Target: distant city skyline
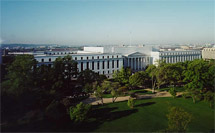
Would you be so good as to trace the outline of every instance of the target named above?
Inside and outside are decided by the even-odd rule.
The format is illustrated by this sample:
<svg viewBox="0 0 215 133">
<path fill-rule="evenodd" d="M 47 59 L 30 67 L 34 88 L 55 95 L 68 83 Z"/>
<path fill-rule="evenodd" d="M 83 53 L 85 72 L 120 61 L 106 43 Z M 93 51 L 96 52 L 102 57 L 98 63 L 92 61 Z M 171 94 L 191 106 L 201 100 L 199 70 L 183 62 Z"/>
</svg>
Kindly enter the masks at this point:
<svg viewBox="0 0 215 133">
<path fill-rule="evenodd" d="M 102 0 L 104 1 L 92 0 L 88 1 L 84 0 L 74 0 L 52 1 L 46 0 L 42 1 L 26 0 L 17 1 L 9 0 L 3 0 L 0 2 L 1 6 L 1 26 L 0 43 L 4 43 L 8 44 L 13 43 L 45 44 L 82 45 L 86 44 L 101 45 L 123 44 L 127 45 L 132 44 L 195 44 L 214 43 L 215 19 L 214 13 L 215 11 L 215 4 L 214 0 L 181 0 L 183 1 L 175 0 L 137 0 L 133 1 L 127 0 Z"/>
</svg>

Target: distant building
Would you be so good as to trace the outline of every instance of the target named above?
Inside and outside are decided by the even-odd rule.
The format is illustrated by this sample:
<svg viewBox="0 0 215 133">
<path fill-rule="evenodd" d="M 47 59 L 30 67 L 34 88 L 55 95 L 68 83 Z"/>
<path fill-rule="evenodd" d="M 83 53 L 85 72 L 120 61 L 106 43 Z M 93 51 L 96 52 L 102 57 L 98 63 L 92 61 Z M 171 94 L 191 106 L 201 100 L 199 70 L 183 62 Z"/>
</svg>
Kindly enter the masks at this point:
<svg viewBox="0 0 215 133">
<path fill-rule="evenodd" d="M 89 53 L 87 54 L 69 54 L 72 58 L 73 60 L 77 61 L 78 65 L 77 67 L 78 67 L 79 72 L 81 72 L 86 69 L 89 69 L 97 73 L 106 75 L 109 79 L 110 78 L 112 77 L 114 72 L 117 71 L 119 71 L 123 66 L 123 58 L 121 54 L 111 54 L 93 53 Z M 36 55 L 34 56 L 37 61 L 38 61 L 38 65 L 40 65 L 44 64 L 52 66 L 53 62 L 59 57 L 63 57 L 67 55 L 67 54 L 58 54 L 53 55 Z"/>
<path fill-rule="evenodd" d="M 199 50 L 190 50 L 178 51 L 174 51 L 170 50 L 172 51 L 159 51 L 153 52 L 152 50 L 151 54 L 152 60 L 152 64 L 156 64 L 157 62 L 155 61 L 160 60 L 165 60 L 167 64 L 168 63 L 174 63 L 187 61 L 191 61 L 195 59 L 201 59 L 201 51 Z"/>
<path fill-rule="evenodd" d="M 191 61 L 195 59 L 201 59 L 201 50 L 193 50 L 173 49 L 175 50 L 169 49 L 153 49 L 149 46 L 128 46 L 122 45 L 124 46 L 114 46 L 92 47 L 84 47 L 82 51 L 72 51 L 68 49 L 58 49 L 46 51 L 26 52 L 14 52 L 8 54 L 29 54 L 34 55 L 35 59 L 38 61 L 38 65 L 46 64 L 47 65 L 52 66 L 54 61 L 59 57 L 63 57 L 69 54 L 78 64 L 78 68 L 79 72 L 80 72 L 86 69 L 89 69 L 100 74 L 103 74 L 110 78 L 112 77 L 114 72 L 119 70 L 123 67 L 130 67 L 133 72 L 144 70 L 146 66 L 152 64 L 156 64 L 156 60 L 164 60 L 168 63 L 174 63 L 187 61 Z"/>
<path fill-rule="evenodd" d="M 208 59 L 215 59 L 215 48 L 204 48 L 202 51 L 202 58 L 207 60 Z"/>
</svg>

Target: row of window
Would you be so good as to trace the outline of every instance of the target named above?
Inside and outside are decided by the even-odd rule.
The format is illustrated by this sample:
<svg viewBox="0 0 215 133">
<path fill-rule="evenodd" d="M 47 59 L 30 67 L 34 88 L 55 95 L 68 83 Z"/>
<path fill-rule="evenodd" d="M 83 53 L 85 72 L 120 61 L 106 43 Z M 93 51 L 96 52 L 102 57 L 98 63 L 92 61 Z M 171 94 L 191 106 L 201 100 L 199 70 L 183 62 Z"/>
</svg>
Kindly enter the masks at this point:
<svg viewBox="0 0 215 133">
<path fill-rule="evenodd" d="M 46 54 L 53 55 L 59 55 L 62 54 L 60 55 L 67 54 L 72 54 L 72 52 L 58 52 L 54 53 L 48 53 Z"/>
<path fill-rule="evenodd" d="M 215 51 L 215 48 L 206 48 L 204 49 L 202 50 L 204 51 Z"/>
<path fill-rule="evenodd" d="M 93 55 L 91 59 L 99 59 L 99 56 L 96 57 L 98 58 L 94 58 L 94 57 Z M 90 59 L 87 55 L 86 60 Z M 105 56 L 102 56 L 102 59 L 105 59 Z M 107 59 L 111 58 L 109 57 L 111 56 L 107 56 Z M 77 57 L 75 57 L 75 60 L 77 60 Z M 81 60 L 83 60 L 83 57 L 81 57 Z M 118 55 L 115 57 L 118 58 Z M 114 56 L 111 57 L 114 58 Z"/>
<path fill-rule="evenodd" d="M 198 52 L 179 52 L 181 53 L 177 52 L 175 53 L 162 53 L 159 55 L 177 55 L 190 54 L 201 54 Z"/>
<path fill-rule="evenodd" d="M 51 58 L 49 58 L 49 62 L 53 61 L 51 59 Z M 41 59 L 41 62 L 44 62 L 44 59 Z M 75 57 L 75 60 L 77 60 L 77 57 Z M 83 57 L 81 57 L 81 60 L 83 60 Z M 108 64 L 109 66 L 109 62 L 108 60 Z M 99 60 L 99 55 L 98 58 Z M 94 59 L 93 57 L 92 59 Z M 118 59 L 118 56 L 117 57 Z M 88 60 L 88 57 L 87 58 Z"/>
<path fill-rule="evenodd" d="M 183 57 L 179 58 L 178 56 L 177 58 L 175 57 L 176 58 L 163 57 L 160 59 L 164 59 L 168 62 L 169 60 L 171 63 L 171 59 L 173 61 L 183 61 L 191 59 L 191 60 L 194 59 L 198 58 L 198 56 L 187 56 L 186 59 L 184 55 Z"/>
<path fill-rule="evenodd" d="M 100 68 L 100 63 L 101 62 L 97 61 L 97 70 L 101 69 Z M 92 70 L 96 69 L 95 68 L 95 63 L 93 60 L 92 65 Z M 105 61 L 102 61 L 102 69 L 105 69 Z M 107 69 L 111 68 L 110 67 L 110 63 L 109 65 L 110 61 L 107 61 Z M 86 62 L 86 69 L 89 69 L 89 62 Z M 119 67 L 119 60 L 116 61 L 117 67 L 118 69 Z M 81 71 L 83 71 L 83 62 L 81 62 Z M 114 59 L 112 62 L 112 68 L 114 68 Z"/>
</svg>

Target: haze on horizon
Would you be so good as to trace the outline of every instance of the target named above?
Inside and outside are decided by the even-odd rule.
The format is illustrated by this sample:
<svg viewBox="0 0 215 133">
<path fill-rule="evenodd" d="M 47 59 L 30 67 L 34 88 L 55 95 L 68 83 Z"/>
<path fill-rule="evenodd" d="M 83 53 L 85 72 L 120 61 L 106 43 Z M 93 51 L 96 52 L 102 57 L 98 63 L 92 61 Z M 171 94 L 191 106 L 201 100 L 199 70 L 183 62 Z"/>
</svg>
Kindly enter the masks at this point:
<svg viewBox="0 0 215 133">
<path fill-rule="evenodd" d="M 121 0 L 87 1 L 83 0 L 47 1 L 36 1 L 32 0 L 26 1 L 15 1 L 3 0 L 1 3 L 1 34 L 0 43 L 16 43 L 45 44 L 65 44 L 74 45 L 93 44 L 100 45 L 123 44 L 150 44 L 191 44 L 214 43 L 215 19 L 214 15 L 215 9 L 215 2 L 212 0 L 181 0 L 147 0 L 125 1 Z"/>
</svg>

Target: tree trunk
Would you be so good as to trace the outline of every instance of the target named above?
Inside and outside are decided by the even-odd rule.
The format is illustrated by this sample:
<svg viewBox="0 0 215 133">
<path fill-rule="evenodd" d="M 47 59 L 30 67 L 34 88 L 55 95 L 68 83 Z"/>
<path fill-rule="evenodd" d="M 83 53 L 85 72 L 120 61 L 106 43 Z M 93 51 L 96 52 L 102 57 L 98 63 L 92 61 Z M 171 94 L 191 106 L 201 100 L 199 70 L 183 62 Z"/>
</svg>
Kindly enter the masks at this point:
<svg viewBox="0 0 215 133">
<path fill-rule="evenodd" d="M 117 97 L 115 97 L 115 100 L 113 97 L 113 103 L 116 101 Z"/>
<path fill-rule="evenodd" d="M 103 98 L 101 98 L 101 102 L 103 106 L 104 105 L 103 100 Z"/>
<path fill-rule="evenodd" d="M 195 96 L 193 96 L 192 99 L 193 99 L 193 103 L 195 103 Z"/>
</svg>

